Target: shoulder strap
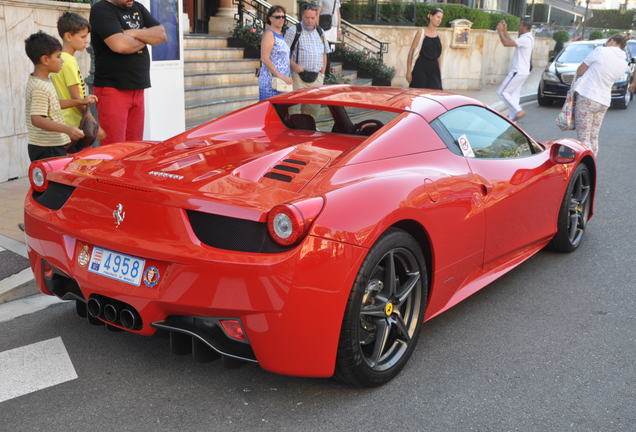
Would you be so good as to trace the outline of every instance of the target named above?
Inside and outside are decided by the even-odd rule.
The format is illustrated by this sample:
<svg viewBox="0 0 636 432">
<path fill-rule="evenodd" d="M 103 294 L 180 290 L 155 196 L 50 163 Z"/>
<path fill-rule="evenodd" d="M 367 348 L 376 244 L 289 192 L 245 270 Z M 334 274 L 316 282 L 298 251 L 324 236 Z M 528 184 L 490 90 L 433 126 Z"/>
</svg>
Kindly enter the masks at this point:
<svg viewBox="0 0 636 432">
<path fill-rule="evenodd" d="M 293 41 L 290 47 L 290 59 L 292 56 L 295 48 L 299 40 L 300 36 L 302 32 L 302 27 L 300 22 L 296 24 L 296 33 L 295 33 Z M 298 52 L 296 52 L 296 62 L 298 62 Z"/>
<path fill-rule="evenodd" d="M 331 14 L 333 17 L 334 11 L 335 13 L 335 8 L 337 0 L 334 0 L 333 2 L 333 6 Z"/>
</svg>

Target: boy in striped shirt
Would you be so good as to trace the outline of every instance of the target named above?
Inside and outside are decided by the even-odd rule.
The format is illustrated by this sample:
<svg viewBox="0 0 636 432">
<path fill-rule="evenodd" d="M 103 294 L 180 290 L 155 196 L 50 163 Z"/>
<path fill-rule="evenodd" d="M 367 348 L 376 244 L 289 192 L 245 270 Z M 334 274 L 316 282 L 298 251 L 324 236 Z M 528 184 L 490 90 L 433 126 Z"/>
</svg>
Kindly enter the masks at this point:
<svg viewBox="0 0 636 432">
<path fill-rule="evenodd" d="M 66 146 L 73 140 L 81 138 L 84 134 L 81 129 L 65 124 L 61 109 L 95 103 L 95 96 L 90 95 L 82 99 L 58 100 L 55 88 L 49 78 L 49 74 L 59 72 L 63 63 L 61 56 L 62 46 L 58 40 L 41 31 L 33 34 L 25 40 L 25 46 L 26 54 L 34 64 L 34 71 L 28 78 L 26 89 L 26 122 L 28 134 L 28 153 L 31 161 L 53 157 L 67 155 Z"/>
</svg>

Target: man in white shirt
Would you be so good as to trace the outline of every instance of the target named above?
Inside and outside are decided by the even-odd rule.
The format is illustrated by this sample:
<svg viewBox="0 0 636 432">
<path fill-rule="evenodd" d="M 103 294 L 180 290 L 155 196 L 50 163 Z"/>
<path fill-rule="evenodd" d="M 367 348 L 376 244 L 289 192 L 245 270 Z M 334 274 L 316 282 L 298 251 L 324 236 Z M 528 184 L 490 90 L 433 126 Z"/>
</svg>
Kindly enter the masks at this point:
<svg viewBox="0 0 636 432">
<path fill-rule="evenodd" d="M 503 20 L 497 24 L 497 31 L 502 44 L 506 47 L 516 47 L 512 57 L 510 71 L 502 83 L 498 90 L 498 94 L 503 101 L 508 105 L 509 111 L 508 117 L 515 121 L 520 119 L 526 115 L 525 111 L 519 105 L 521 88 L 528 77 L 530 73 L 532 52 L 534 44 L 534 40 L 531 31 L 532 25 L 530 21 L 522 20 L 519 26 L 519 37 L 515 40 L 511 39 L 507 31 L 507 22 Z"/>
</svg>

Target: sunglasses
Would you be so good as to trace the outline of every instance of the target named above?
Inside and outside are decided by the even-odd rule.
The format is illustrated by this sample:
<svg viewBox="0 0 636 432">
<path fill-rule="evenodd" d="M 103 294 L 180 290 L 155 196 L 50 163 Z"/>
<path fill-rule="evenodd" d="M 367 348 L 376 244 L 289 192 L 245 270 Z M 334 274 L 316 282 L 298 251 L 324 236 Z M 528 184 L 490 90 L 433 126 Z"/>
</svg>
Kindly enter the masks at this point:
<svg viewBox="0 0 636 432">
<path fill-rule="evenodd" d="M 283 19 L 287 16 L 285 15 L 273 15 L 269 17 L 272 18 L 279 19 Z"/>
</svg>

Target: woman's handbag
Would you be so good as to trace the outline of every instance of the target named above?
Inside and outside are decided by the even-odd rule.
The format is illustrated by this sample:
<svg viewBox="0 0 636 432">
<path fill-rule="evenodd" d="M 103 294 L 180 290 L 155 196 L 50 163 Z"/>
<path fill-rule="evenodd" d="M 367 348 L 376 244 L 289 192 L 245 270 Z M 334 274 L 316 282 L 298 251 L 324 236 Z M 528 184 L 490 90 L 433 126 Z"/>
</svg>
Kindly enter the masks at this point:
<svg viewBox="0 0 636 432">
<path fill-rule="evenodd" d="M 81 138 L 75 141 L 72 141 L 67 150 L 68 153 L 75 153 L 91 145 L 96 139 L 99 131 L 99 127 L 98 123 L 94 120 L 92 116 L 88 115 L 88 111 L 84 115 L 80 123 L 79 127 L 84 133 L 84 137 Z"/>
<path fill-rule="evenodd" d="M 291 84 L 287 84 L 286 82 L 281 79 L 277 77 L 273 77 L 271 81 L 271 85 L 274 90 L 280 92 L 285 93 L 290 92 L 293 90 L 293 86 Z"/>
<path fill-rule="evenodd" d="M 576 76 L 571 85 L 569 90 L 567 93 L 566 98 L 564 104 L 555 121 L 557 125 L 562 131 L 571 130 L 575 130 L 575 120 L 574 116 L 575 104 L 575 94 L 574 87 L 575 89 Z"/>
</svg>

